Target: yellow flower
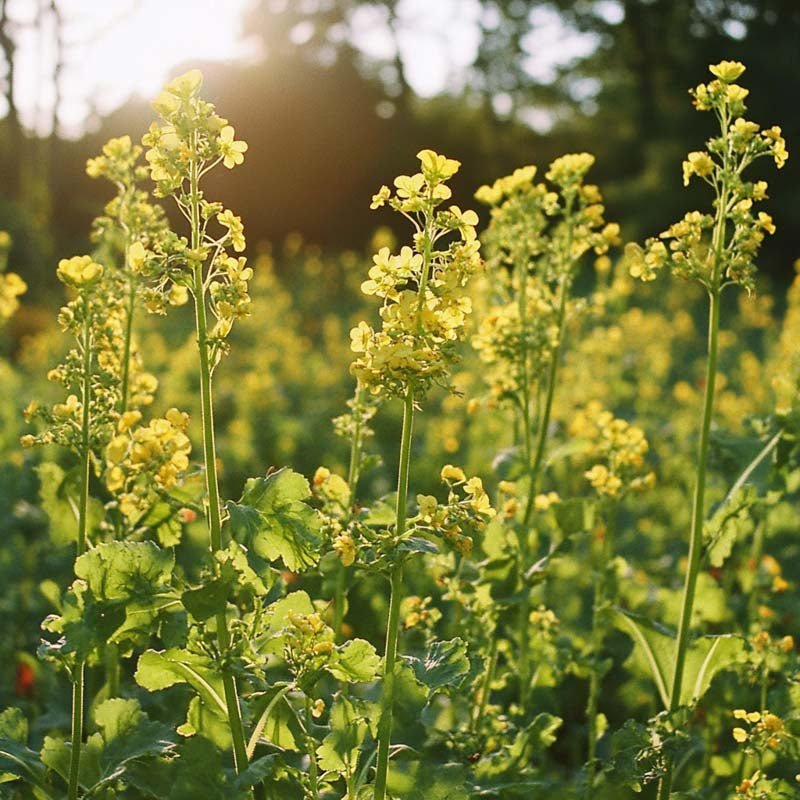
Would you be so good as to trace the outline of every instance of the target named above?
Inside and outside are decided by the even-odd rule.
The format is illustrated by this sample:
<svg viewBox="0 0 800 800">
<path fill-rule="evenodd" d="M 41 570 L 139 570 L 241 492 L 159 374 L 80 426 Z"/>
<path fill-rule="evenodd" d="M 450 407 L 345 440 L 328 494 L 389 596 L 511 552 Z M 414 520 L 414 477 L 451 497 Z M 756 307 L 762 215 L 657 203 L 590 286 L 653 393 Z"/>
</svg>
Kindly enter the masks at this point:
<svg viewBox="0 0 800 800">
<path fill-rule="evenodd" d="M 232 211 L 227 209 L 217 215 L 217 220 L 220 224 L 228 229 L 228 235 L 230 236 L 231 244 L 235 252 L 243 252 L 246 247 L 246 242 L 244 234 L 244 229 L 241 217 L 234 215 Z"/>
<path fill-rule="evenodd" d="M 131 271 L 135 273 L 141 271 L 144 265 L 146 258 L 146 250 L 140 241 L 135 241 L 128 249 L 128 265 Z"/>
<path fill-rule="evenodd" d="M 747 731 L 740 727 L 735 727 L 732 732 L 733 738 L 739 743 L 743 743 L 747 741 L 748 737 Z"/>
<path fill-rule="evenodd" d="M 447 158 L 428 149 L 420 151 L 416 156 L 420 160 L 422 172 L 428 182 L 432 184 L 435 184 L 448 179 L 457 173 L 461 165 L 459 161 Z"/>
<path fill-rule="evenodd" d="M 57 275 L 60 280 L 67 285 L 79 290 L 89 288 L 98 282 L 103 273 L 103 266 L 93 261 L 89 255 L 78 256 L 68 259 L 61 259 L 58 264 Z"/>
<path fill-rule="evenodd" d="M 726 99 L 731 103 L 735 103 L 742 102 L 749 94 L 749 90 L 735 84 L 732 84 L 726 87 Z"/>
<path fill-rule="evenodd" d="M 354 541 L 352 537 L 349 533 L 341 533 L 335 539 L 333 544 L 335 552 L 337 553 L 343 566 L 348 567 L 354 563 L 357 553 L 357 549 Z"/>
<path fill-rule="evenodd" d="M 193 69 L 175 78 L 164 87 L 164 91 L 182 98 L 187 98 L 197 92 L 201 86 L 203 81 L 203 76 L 201 71 L 197 69 Z"/>
<path fill-rule="evenodd" d="M 709 154 L 704 151 L 696 151 L 688 154 L 687 159 L 683 163 L 683 181 L 685 186 L 688 186 L 691 176 L 694 174 L 700 177 L 706 177 L 712 173 L 714 167 L 714 163 Z"/>
<path fill-rule="evenodd" d="M 585 174 L 595 162 L 595 157 L 588 153 L 584 152 L 575 154 L 567 154 L 558 158 L 551 164 L 546 176 L 551 181 L 563 187 L 576 183 L 582 179 Z"/>
<path fill-rule="evenodd" d="M 233 126 L 227 125 L 222 128 L 219 135 L 218 143 L 223 159 L 224 166 L 231 170 L 235 166 L 242 164 L 244 160 L 244 154 L 248 149 L 248 144 L 243 141 L 235 141 L 234 136 L 235 132 Z"/>
<path fill-rule="evenodd" d="M 384 205 L 385 201 L 389 199 L 391 195 L 391 191 L 388 186 L 382 185 L 378 192 L 372 196 L 372 201 L 370 205 L 370 209 L 374 210 Z"/>
<path fill-rule="evenodd" d="M 711 73 L 725 83 L 730 83 L 738 79 L 744 72 L 746 68 L 742 63 L 735 61 L 722 61 L 715 65 L 710 65 L 709 69 Z"/>
<path fill-rule="evenodd" d="M 461 468 L 451 465 L 447 465 L 442 468 L 440 475 L 441 481 L 456 483 L 462 483 L 466 481 L 466 476 L 464 472 Z"/>
</svg>

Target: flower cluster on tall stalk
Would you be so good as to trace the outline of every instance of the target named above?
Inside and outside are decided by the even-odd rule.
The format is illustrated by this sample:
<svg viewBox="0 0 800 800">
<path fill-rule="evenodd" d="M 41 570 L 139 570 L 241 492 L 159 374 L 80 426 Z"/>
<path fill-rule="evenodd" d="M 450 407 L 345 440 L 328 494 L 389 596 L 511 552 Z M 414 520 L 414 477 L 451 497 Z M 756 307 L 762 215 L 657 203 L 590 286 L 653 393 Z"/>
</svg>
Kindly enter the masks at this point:
<svg viewBox="0 0 800 800">
<path fill-rule="evenodd" d="M 170 82 L 152 104 L 162 119 L 152 124 L 143 141 L 156 196 L 173 198 L 190 231 L 188 238 L 175 235 L 159 237 L 151 251 L 137 246 L 132 267 L 150 279 L 149 307 L 157 312 L 176 297 L 182 300 L 188 292 L 194 304 L 203 437 L 203 454 L 206 489 L 205 507 L 211 550 L 215 555 L 223 550 L 223 509 L 220 497 L 213 414 L 212 372 L 227 348 L 227 338 L 236 319 L 248 315 L 248 282 L 253 274 L 244 257 L 234 255 L 244 251 L 246 244 L 241 219 L 221 204 L 205 199 L 200 182 L 213 168 L 221 164 L 230 169 L 242 163 L 248 144 L 234 139 L 234 129 L 216 113 L 213 105 L 199 98 L 203 75 L 195 69 Z M 225 703 L 233 745 L 234 761 L 237 772 L 243 771 L 249 762 L 235 677 L 228 668 L 222 674 Z M 230 636 L 225 610 L 216 613 L 216 637 L 223 659 L 230 649 Z"/>
<path fill-rule="evenodd" d="M 461 163 L 427 149 L 418 153 L 420 172 L 395 178 L 393 191 L 385 184 L 373 197 L 372 208 L 388 204 L 412 223 L 414 233 L 412 246 L 403 246 L 398 254 L 392 254 L 387 246 L 378 252 L 361 291 L 382 299 L 379 330 L 362 321 L 351 333 L 351 346 L 356 356 L 351 371 L 367 392 L 404 402 L 394 527 L 383 545 L 386 571 L 390 584 L 390 602 L 385 645 L 374 798 L 383 800 L 386 796 L 394 706 L 401 604 L 403 599 L 403 569 L 410 550 L 403 545 L 408 538 L 408 498 L 415 412 L 433 384 L 447 386 L 450 370 L 455 359 L 455 346 L 463 334 L 464 323 L 473 306 L 465 288 L 481 266 L 475 212 L 446 204 L 453 195 L 447 183 L 457 172 Z M 471 491 L 473 507 L 479 514 L 490 510 L 482 486 L 474 485 Z M 436 501 L 420 500 L 420 521 L 434 520 Z M 446 526 L 453 536 L 461 537 L 455 518 Z M 440 530 L 452 515 L 445 514 L 434 523 Z"/>
<path fill-rule="evenodd" d="M 721 297 L 725 288 L 739 286 L 750 292 L 755 290 L 756 257 L 765 236 L 774 233 L 775 227 L 771 215 L 757 209 L 756 204 L 767 198 L 767 183 L 762 180 L 746 180 L 744 173 L 757 159 L 771 158 L 779 169 L 785 165 L 788 155 L 781 129 L 777 126 L 764 129 L 744 117 L 748 90 L 737 82 L 746 69 L 740 62 L 724 61 L 709 68 L 715 79 L 692 90 L 693 103 L 699 111 L 712 111 L 719 125 L 720 134 L 706 141 L 706 149 L 689 153 L 683 164 L 684 184 L 696 177 L 708 184 L 714 193 L 711 214 L 693 210 L 657 237 L 649 239 L 643 247 L 628 245 L 626 252 L 631 274 L 645 281 L 656 279 L 659 270 L 667 267 L 680 278 L 696 281 L 706 289 L 709 303 L 707 364 L 693 496 L 688 558 L 669 694 L 669 711 L 676 711 L 681 704 L 687 650 L 703 543 L 703 527 L 706 511 L 706 481 L 717 375 Z M 659 788 L 659 800 L 668 800 L 672 788 L 672 766 L 670 762 Z"/>
<path fill-rule="evenodd" d="M 490 403 L 514 409 L 514 466 L 510 474 L 518 481 L 512 506 L 505 517 L 515 542 L 517 573 L 520 596 L 517 609 L 516 642 L 519 704 L 524 715 L 527 709 L 531 680 L 529 636 L 531 604 L 529 574 L 537 542 L 532 523 L 536 509 L 547 509 L 557 498 L 541 494 L 559 367 L 570 317 L 577 313 L 582 303 L 573 294 L 573 286 L 584 255 L 592 249 L 600 256 L 619 241 L 619 225 L 605 222 L 601 194 L 597 186 L 583 181 L 595 158 L 586 152 L 556 158 L 546 173 L 547 182 L 536 182 L 537 167 L 521 167 L 510 175 L 478 189 L 475 197 L 491 206 L 491 220 L 484 237 L 493 303 L 472 341 L 486 369 Z"/>
<path fill-rule="evenodd" d="M 90 473 L 102 463 L 102 454 L 112 435 L 118 416 L 119 374 L 118 349 L 120 329 L 120 306 L 103 289 L 104 267 L 86 255 L 60 260 L 57 271 L 58 279 L 73 293 L 73 298 L 60 310 L 59 323 L 63 331 L 75 339 L 75 344 L 61 364 L 49 373 L 49 378 L 63 385 L 68 394 L 65 400 L 50 407 L 43 407 L 32 401 L 26 410 L 26 418 L 30 421 L 36 418 L 44 422 L 44 429 L 35 434 L 27 434 L 22 437 L 23 446 L 54 444 L 67 448 L 78 460 L 76 563 L 87 550 L 89 530 Z M 69 760 L 68 798 L 74 800 L 78 797 L 81 748 L 84 727 L 85 693 L 85 659 L 78 653 L 65 661 L 72 683 L 72 722 Z"/>
</svg>

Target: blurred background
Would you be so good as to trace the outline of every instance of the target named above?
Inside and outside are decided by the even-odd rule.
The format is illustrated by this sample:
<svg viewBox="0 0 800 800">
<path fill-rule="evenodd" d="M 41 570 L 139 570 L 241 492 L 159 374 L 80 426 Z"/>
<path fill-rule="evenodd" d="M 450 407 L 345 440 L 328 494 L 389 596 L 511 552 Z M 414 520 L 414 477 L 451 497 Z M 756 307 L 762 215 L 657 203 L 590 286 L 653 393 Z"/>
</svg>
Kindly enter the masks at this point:
<svg viewBox="0 0 800 800">
<path fill-rule="evenodd" d="M 621 221 L 626 239 L 660 232 L 675 217 L 707 199 L 698 181 L 696 201 L 681 185 L 680 161 L 688 149 L 697 149 L 713 130 L 712 121 L 692 109 L 686 89 L 708 78 L 707 65 L 727 57 L 745 62 L 751 118 L 765 125 L 781 123 L 790 149 L 799 140 L 800 4 L 794 0 L 527 0 L 0 0 L 0 228 L 11 232 L 14 243 L 11 264 L 29 283 L 28 303 L 50 303 L 56 258 L 86 251 L 88 226 L 108 196 L 107 187 L 84 176 L 84 164 L 108 138 L 128 133 L 136 140 L 154 117 L 148 103 L 167 79 L 192 66 L 204 70 L 207 95 L 250 145 L 245 168 L 223 175 L 215 190 L 245 221 L 249 242 L 280 242 L 295 231 L 325 250 L 364 249 L 374 228 L 392 215 L 369 213 L 369 198 L 380 184 L 414 168 L 417 149 L 430 146 L 464 162 L 454 192 L 464 206 L 477 186 L 527 162 L 542 165 L 563 152 L 588 149 L 599 158 L 593 175 L 606 194 L 609 219 Z M 762 266 L 783 285 L 800 250 L 800 197 L 794 189 L 795 160 L 784 171 L 768 176 L 778 233 L 765 245 Z"/>
</svg>

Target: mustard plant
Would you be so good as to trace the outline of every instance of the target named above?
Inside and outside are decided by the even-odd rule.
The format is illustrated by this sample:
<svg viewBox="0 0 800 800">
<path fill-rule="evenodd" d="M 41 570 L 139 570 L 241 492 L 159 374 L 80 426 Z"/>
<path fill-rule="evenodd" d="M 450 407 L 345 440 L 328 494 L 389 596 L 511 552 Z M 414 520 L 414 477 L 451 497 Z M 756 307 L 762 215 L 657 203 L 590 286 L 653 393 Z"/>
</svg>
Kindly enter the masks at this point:
<svg viewBox="0 0 800 800">
<path fill-rule="evenodd" d="M 460 163 L 427 149 L 419 152 L 420 172 L 395 178 L 394 192 L 384 185 L 373 198 L 372 207 L 377 208 L 387 203 L 411 222 L 414 231 L 413 246 L 404 246 L 398 255 L 392 255 L 388 247 L 380 250 L 361 291 L 382 298 L 381 327 L 378 331 L 363 321 L 351 332 L 352 348 L 356 356 L 351 371 L 369 392 L 403 400 L 403 423 L 400 448 L 394 530 L 385 544 L 390 591 L 390 602 L 386 636 L 374 795 L 375 800 L 384 800 L 388 776 L 401 603 L 403 598 L 403 565 L 409 551 L 407 531 L 412 439 L 415 411 L 433 384 L 446 386 L 456 344 L 472 306 L 465 289 L 472 275 L 480 268 L 479 245 L 474 227 L 478 221 L 476 213 L 453 205 L 441 208 L 453 195 L 446 182 L 459 170 Z M 457 238 L 445 243 L 453 233 Z"/>
<path fill-rule="evenodd" d="M 57 272 L 58 279 L 76 296 L 59 312 L 60 327 L 75 339 L 75 345 L 61 365 L 52 370 L 48 377 L 60 383 L 70 392 L 65 401 L 50 408 L 41 407 L 34 401 L 28 407 L 25 417 L 42 419 L 46 427 L 40 433 L 23 435 L 22 444 L 26 447 L 51 443 L 67 447 L 79 460 L 77 506 L 76 563 L 87 550 L 89 529 L 89 485 L 92 463 L 99 464 L 99 458 L 112 433 L 116 419 L 119 386 L 117 364 L 113 356 L 118 333 L 119 309 L 110 304 L 108 296 L 101 290 L 104 267 L 89 256 L 78 256 L 59 261 Z M 83 736 L 85 701 L 85 659 L 74 652 L 64 659 L 72 684 L 72 716 L 69 758 L 68 799 L 78 798 L 81 749 Z"/>
<path fill-rule="evenodd" d="M 715 80 L 697 86 L 692 92 L 694 106 L 701 111 L 713 111 L 721 133 L 707 141 L 705 150 L 689 153 L 683 164 L 684 185 L 696 177 L 708 184 L 714 193 L 713 214 L 691 211 L 658 237 L 648 240 L 643 249 L 634 244 L 627 247 L 631 274 L 645 281 L 654 280 L 660 268 L 669 267 L 678 277 L 699 282 L 707 292 L 709 305 L 707 366 L 698 445 L 689 540 L 689 554 L 669 694 L 669 711 L 675 711 L 680 706 L 692 615 L 703 544 L 706 480 L 718 365 L 721 295 L 727 287 L 739 286 L 751 293 L 755 287 L 755 259 L 764 237 L 776 231 L 771 216 L 754 206 L 767 198 L 767 182 L 745 180 L 744 172 L 756 160 L 767 157 L 773 159 L 778 168 L 784 167 L 788 156 L 781 129 L 776 126 L 765 129 L 745 118 L 747 90 L 737 82 L 746 69 L 740 62 L 724 61 L 709 68 Z M 672 782 L 671 763 L 661 781 L 659 800 L 669 799 Z"/>
<path fill-rule="evenodd" d="M 194 304 L 197 339 L 206 488 L 206 513 L 212 553 L 224 550 L 213 413 L 212 372 L 227 348 L 227 338 L 235 319 L 247 315 L 249 299 L 246 287 L 253 273 L 244 259 L 229 252 L 240 253 L 246 248 L 242 220 L 220 204 L 205 200 L 200 181 L 219 163 L 230 169 L 243 162 L 247 144 L 234 139 L 234 129 L 215 113 L 213 105 L 199 98 L 203 75 L 195 69 L 169 83 L 153 104 L 162 121 L 153 124 L 143 140 L 157 197 L 172 197 L 189 226 L 189 238 L 163 237 L 150 252 L 140 244 L 134 246 L 132 269 L 155 274 L 156 280 L 149 297 L 151 309 L 158 311 L 174 296 L 182 297 L 188 290 Z M 240 773 L 249 763 L 235 678 L 228 668 L 221 675 L 236 768 Z M 231 643 L 224 609 L 216 615 L 218 646 L 224 658 Z M 209 314 L 216 320 L 212 328 L 209 324 Z"/>
<path fill-rule="evenodd" d="M 478 189 L 475 197 L 491 206 L 491 221 L 485 235 L 487 257 L 495 300 L 472 342 L 486 368 L 491 402 L 510 405 L 516 415 L 515 458 L 521 462 L 520 475 L 524 480 L 525 499 L 506 516 L 513 526 L 518 551 L 516 562 L 521 595 L 517 626 L 519 702 L 524 714 L 527 707 L 531 676 L 529 643 L 530 587 L 528 572 L 532 566 L 532 518 L 538 504 L 546 509 L 552 502 L 540 493 L 560 361 L 568 322 L 580 306 L 573 298 L 573 287 L 583 256 L 592 249 L 601 255 L 619 241 L 619 225 L 604 222 L 602 197 L 597 186 L 583 182 L 595 159 L 589 153 L 563 155 L 551 164 L 545 176 L 550 183 L 535 182 L 537 168 L 529 165 Z"/>
</svg>

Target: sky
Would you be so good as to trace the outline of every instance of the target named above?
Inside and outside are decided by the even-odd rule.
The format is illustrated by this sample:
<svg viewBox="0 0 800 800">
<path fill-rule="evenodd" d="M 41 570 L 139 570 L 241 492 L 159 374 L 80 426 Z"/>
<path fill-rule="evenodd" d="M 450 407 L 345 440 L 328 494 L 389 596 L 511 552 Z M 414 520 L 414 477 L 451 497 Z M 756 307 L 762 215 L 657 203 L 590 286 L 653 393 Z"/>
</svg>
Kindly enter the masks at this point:
<svg viewBox="0 0 800 800">
<path fill-rule="evenodd" d="M 261 58 L 263 44 L 247 36 L 242 25 L 243 15 L 255 0 L 57 0 L 65 23 L 64 32 L 65 65 L 60 84 L 59 133 L 77 137 L 99 117 L 122 105 L 130 96 L 154 97 L 162 85 L 175 74 L 178 66 L 195 61 L 253 60 Z M 477 52 L 481 9 L 477 0 L 401 0 L 398 10 L 400 51 L 409 83 L 418 94 L 425 97 L 462 88 L 464 69 L 472 63 Z M 50 133 L 55 92 L 51 76 L 55 56 L 53 16 L 37 13 L 50 4 L 41 0 L 10 0 L 10 15 L 14 22 L 18 50 L 15 89 L 23 125 L 42 134 Z M 525 67 L 536 79 L 549 80 L 558 65 L 590 52 L 597 45 L 592 37 L 566 29 L 555 11 L 544 8 L 534 11 L 535 28 L 525 44 L 529 52 Z M 352 15 L 350 37 L 368 58 L 392 58 L 394 46 L 380 11 L 366 6 Z M 622 12 L 618 0 L 595 0 L 595 6 L 612 18 Z M 497 110 L 501 111 L 505 98 L 499 97 Z M 0 116 L 6 112 L 0 97 Z"/>
</svg>

